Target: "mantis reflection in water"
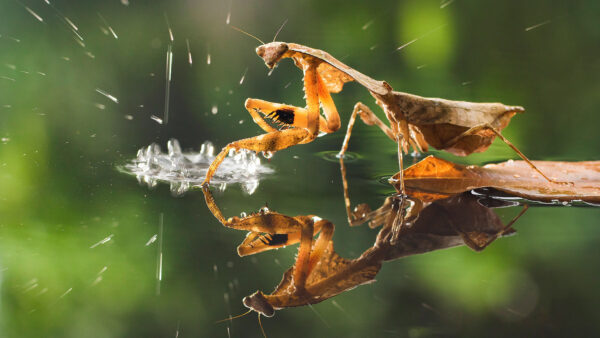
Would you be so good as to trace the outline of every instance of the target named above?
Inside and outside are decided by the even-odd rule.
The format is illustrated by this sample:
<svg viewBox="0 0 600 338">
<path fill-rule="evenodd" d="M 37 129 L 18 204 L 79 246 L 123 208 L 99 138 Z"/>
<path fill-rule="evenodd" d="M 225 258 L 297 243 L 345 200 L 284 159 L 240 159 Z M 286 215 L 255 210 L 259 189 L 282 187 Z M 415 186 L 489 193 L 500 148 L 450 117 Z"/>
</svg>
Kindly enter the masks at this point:
<svg viewBox="0 0 600 338">
<path fill-rule="evenodd" d="M 293 244 L 300 243 L 296 263 L 284 272 L 282 280 L 270 295 L 258 291 L 242 300 L 245 306 L 265 316 L 273 316 L 275 311 L 283 308 L 315 304 L 363 284 L 372 283 L 383 262 L 413 255 L 462 245 L 466 245 L 476 251 L 482 250 L 499 237 L 514 233 L 511 225 L 528 209 L 526 204 L 514 219 L 505 225 L 489 205 L 487 198 L 467 192 L 443 199 L 423 200 L 395 195 L 389 196 L 379 208 L 372 210 L 363 204 L 351 211 L 343 161 L 341 161 L 346 205 L 350 225 L 368 224 L 371 228 L 381 227 L 373 245 L 355 259 L 347 259 L 340 256 L 334 251 L 333 238 L 334 226 L 331 222 L 312 215 L 289 216 L 265 209 L 245 217 L 225 218 L 218 207 L 208 187 L 204 185 L 203 190 L 207 205 L 213 214 L 224 226 L 250 232 L 238 248 L 238 255 L 244 256 Z M 400 229 L 398 233 L 393 233 L 396 228 Z M 493 200 L 498 207 L 498 201 Z"/>
</svg>

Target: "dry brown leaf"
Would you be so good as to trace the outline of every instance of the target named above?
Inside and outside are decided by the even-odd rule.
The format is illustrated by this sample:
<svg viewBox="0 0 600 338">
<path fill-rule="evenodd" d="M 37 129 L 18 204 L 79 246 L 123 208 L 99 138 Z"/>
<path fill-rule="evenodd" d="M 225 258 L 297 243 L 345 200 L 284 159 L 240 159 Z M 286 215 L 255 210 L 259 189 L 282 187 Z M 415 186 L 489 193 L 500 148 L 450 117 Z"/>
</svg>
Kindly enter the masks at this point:
<svg viewBox="0 0 600 338">
<path fill-rule="evenodd" d="M 454 195 L 466 191 L 486 187 L 494 188 L 509 194 L 536 201 L 549 202 L 553 201 L 570 202 L 579 200 L 591 203 L 600 203 L 600 161 L 572 162 L 532 161 L 538 168 L 552 179 L 571 182 L 573 184 L 559 184 L 548 182 L 536 172 L 524 161 L 509 161 L 498 164 L 489 164 L 482 167 L 472 165 L 466 166 L 457 164 L 431 156 L 404 170 L 404 178 L 407 189 L 413 194 L 429 195 L 438 197 Z M 400 178 L 397 173 L 394 178 Z"/>
</svg>

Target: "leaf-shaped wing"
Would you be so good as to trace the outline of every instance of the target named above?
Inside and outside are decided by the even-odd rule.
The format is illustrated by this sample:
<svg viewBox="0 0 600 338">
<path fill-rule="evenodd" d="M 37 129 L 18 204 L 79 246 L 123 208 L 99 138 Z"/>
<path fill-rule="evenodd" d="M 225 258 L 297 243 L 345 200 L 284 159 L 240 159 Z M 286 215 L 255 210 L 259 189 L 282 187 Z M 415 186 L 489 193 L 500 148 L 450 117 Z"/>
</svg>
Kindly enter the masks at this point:
<svg viewBox="0 0 600 338">
<path fill-rule="evenodd" d="M 378 81 L 373 79 L 366 75 L 359 72 L 336 59 L 328 53 L 321 50 L 315 49 L 301 45 L 292 43 L 288 43 L 289 50 L 308 55 L 323 61 L 318 67 L 318 72 L 324 80 L 330 92 L 336 93 L 341 91 L 344 83 L 354 80 L 361 84 L 370 91 L 380 95 L 387 95 L 392 89 L 388 84 L 383 81 Z M 307 61 L 301 58 L 295 58 L 296 62 L 302 64 Z"/>
</svg>

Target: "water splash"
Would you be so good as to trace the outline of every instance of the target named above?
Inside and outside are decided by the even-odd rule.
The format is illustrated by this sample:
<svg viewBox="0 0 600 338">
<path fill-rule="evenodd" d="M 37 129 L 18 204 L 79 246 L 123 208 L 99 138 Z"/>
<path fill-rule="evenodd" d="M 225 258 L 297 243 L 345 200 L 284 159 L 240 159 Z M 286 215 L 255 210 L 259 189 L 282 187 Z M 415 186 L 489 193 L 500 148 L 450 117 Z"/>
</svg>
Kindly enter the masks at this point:
<svg viewBox="0 0 600 338">
<path fill-rule="evenodd" d="M 105 18 L 98 12 L 99 13 L 97 13 L 102 22 L 108 27 L 108 30 L 116 40 L 117 38 L 118 40 L 118 36 L 111 26 L 109 24 Z M 104 30 L 104 29 L 102 26 L 101 28 Z"/>
<path fill-rule="evenodd" d="M 145 184 L 151 188 L 155 187 L 160 182 L 169 183 L 172 194 L 176 196 L 180 196 L 192 188 L 200 187 L 206 175 L 207 170 L 214 159 L 215 146 L 209 141 L 203 143 L 199 152 L 182 152 L 179 142 L 175 139 L 170 139 L 167 145 L 167 153 L 163 153 L 159 145 L 155 143 L 149 145 L 138 150 L 137 157 L 119 168 L 124 172 L 135 175 L 140 183 Z M 261 164 L 260 158 L 253 152 L 241 149 L 238 153 L 232 151 L 225 159 L 211 180 L 211 184 L 226 187 L 228 183 L 241 183 L 244 192 L 251 195 L 257 189 L 261 176 L 273 173 L 272 169 Z"/>
<path fill-rule="evenodd" d="M 546 21 L 539 23 L 529 27 L 525 28 L 526 33 L 527 32 L 540 27 L 550 23 L 552 21 L 550 20 L 546 20 Z"/>
<path fill-rule="evenodd" d="M 190 46 L 189 39 L 186 38 L 186 42 L 188 55 L 188 62 L 191 67 L 193 63 L 192 53 L 191 52 Z"/>
<path fill-rule="evenodd" d="M 109 93 L 99 88 L 96 88 L 96 92 L 97 92 L 102 95 L 114 102 L 118 104 L 119 103 L 118 98 L 117 98 Z"/>
<path fill-rule="evenodd" d="M 248 70 L 248 68 L 246 68 L 239 82 L 240 85 L 242 85 L 245 79 L 246 74 Z"/>
<path fill-rule="evenodd" d="M 24 6 L 27 11 L 39 21 L 42 22 L 44 22 L 43 18 L 40 16 L 35 12 L 28 7 L 26 6 Z"/>
<path fill-rule="evenodd" d="M 164 103 L 165 101 L 164 114 L 164 118 L 163 120 L 166 125 L 168 123 L 169 113 L 170 87 L 172 79 L 172 63 L 173 59 L 172 44 L 169 43 L 166 58 L 166 70 L 165 83 L 165 98 Z"/>
</svg>

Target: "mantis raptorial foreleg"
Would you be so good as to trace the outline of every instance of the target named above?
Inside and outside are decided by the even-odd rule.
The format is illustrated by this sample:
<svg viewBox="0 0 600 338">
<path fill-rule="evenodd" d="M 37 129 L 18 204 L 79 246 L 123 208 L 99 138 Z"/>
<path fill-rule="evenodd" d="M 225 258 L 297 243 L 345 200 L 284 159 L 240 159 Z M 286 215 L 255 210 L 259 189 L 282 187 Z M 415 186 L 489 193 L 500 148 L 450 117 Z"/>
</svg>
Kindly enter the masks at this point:
<svg viewBox="0 0 600 338">
<path fill-rule="evenodd" d="M 332 133 L 336 131 L 340 128 L 341 123 L 340 118 L 335 105 L 329 91 L 325 85 L 323 80 L 320 75 L 316 74 L 317 82 L 317 87 L 318 97 L 325 116 L 325 120 L 322 116 L 320 116 L 319 127 L 319 131 L 327 133 Z"/>
<path fill-rule="evenodd" d="M 297 144 L 309 143 L 316 138 L 320 131 L 330 133 L 339 129 L 340 119 L 333 101 L 323 81 L 316 71 L 317 63 L 310 63 L 304 67 L 304 90 L 306 94 L 306 101 L 307 107 L 303 108 L 256 99 L 247 99 L 245 106 L 256 124 L 268 133 L 266 134 L 229 143 L 217 156 L 208 169 L 203 185 L 207 185 L 219 166 L 228 154 L 231 149 L 235 150 L 244 149 L 260 152 L 275 152 Z M 260 113 L 290 129 L 278 130 L 270 125 Z M 325 117 L 319 114 L 321 104 Z"/>
<path fill-rule="evenodd" d="M 215 158 L 208 169 L 206 177 L 202 185 L 207 185 L 219 166 L 228 154 L 231 149 L 237 150 L 241 149 L 245 149 L 258 152 L 273 152 L 284 149 L 297 144 L 310 142 L 318 135 L 319 127 L 319 112 L 318 83 L 316 70 L 315 66 L 308 65 L 305 70 L 304 84 L 307 105 L 305 117 L 306 128 L 292 128 L 280 131 L 268 125 L 261 116 L 254 111 L 254 107 L 270 109 L 284 106 L 260 100 L 247 100 L 246 107 L 258 125 L 269 133 L 233 142 L 224 147 L 220 153 Z M 285 106 L 291 109 L 300 112 L 299 108 L 291 106 Z"/>
<path fill-rule="evenodd" d="M 538 173 L 544 178 L 548 181 L 552 183 L 565 184 L 569 184 L 569 182 L 560 182 L 552 179 L 548 177 L 540 170 L 515 146 L 505 137 L 498 130 L 488 123 L 475 126 L 465 131 L 461 134 L 453 138 L 446 142 L 446 144 L 441 148 L 444 149 L 451 146 L 460 140 L 460 139 L 470 135 L 474 135 L 483 130 L 489 130 L 493 132 L 505 143 L 512 149 L 534 170 Z"/>
<path fill-rule="evenodd" d="M 252 116 L 254 121 L 265 131 L 270 132 L 277 130 L 268 124 L 258 112 L 259 112 L 285 126 L 309 129 L 313 129 L 316 116 L 318 119 L 318 131 L 326 133 L 331 133 L 337 131 L 340 126 L 340 118 L 335 105 L 321 77 L 317 74 L 311 74 L 309 73 L 305 75 L 305 91 L 307 94 L 307 105 L 309 108 L 303 108 L 256 99 L 247 99 L 245 105 L 246 108 Z M 325 117 L 318 114 L 311 113 L 310 106 L 314 105 L 315 95 L 318 99 L 324 112 Z M 303 143 L 311 142 L 312 140 Z"/>
<path fill-rule="evenodd" d="M 300 216 L 292 217 L 270 211 L 262 212 L 241 218 L 237 217 L 226 219 L 217 205 L 208 186 L 202 186 L 206 203 L 213 214 L 224 226 L 238 230 L 250 231 L 250 233 L 238 248 L 238 255 L 243 256 L 253 254 L 293 244 L 300 242 L 299 250 L 294 268 L 294 286 L 300 290 L 304 288 L 307 278 L 321 257 L 333 235 L 334 226 L 331 222 L 312 216 Z M 316 241 L 312 239 L 320 230 L 320 234 Z"/>
<path fill-rule="evenodd" d="M 307 115 L 306 109 L 289 105 L 271 102 L 258 99 L 248 98 L 245 103 L 245 107 L 253 118 L 253 121 L 266 132 L 279 131 L 264 120 L 266 119 L 261 114 L 281 124 L 290 126 L 307 125 L 306 117 Z M 304 116 L 304 119 L 299 118 L 299 116 Z"/>
<path fill-rule="evenodd" d="M 309 113 L 307 109 L 285 104 L 275 103 L 258 99 L 250 98 L 246 100 L 245 107 L 253 118 L 254 122 L 267 132 L 279 131 L 275 128 L 265 121 L 265 117 L 279 123 L 282 127 L 309 128 Z M 327 118 L 318 115 L 319 131 L 327 133 L 331 133 L 339 129 L 339 116 L 334 105 L 328 105 L 321 101 L 321 104 Z M 313 140 L 311 139 L 301 143 L 307 143 Z M 333 104 L 333 100 L 329 103 Z M 321 100 L 321 95 L 318 99 Z"/>
<path fill-rule="evenodd" d="M 206 177 L 202 185 L 207 185 L 219 166 L 227 156 L 230 150 L 234 150 L 245 149 L 259 152 L 263 151 L 268 152 L 275 152 L 300 143 L 310 137 L 309 133 L 307 130 L 299 128 L 293 128 L 281 131 L 275 131 L 265 134 L 233 142 L 224 147 L 221 152 L 217 155 L 208 169 Z"/>
</svg>

